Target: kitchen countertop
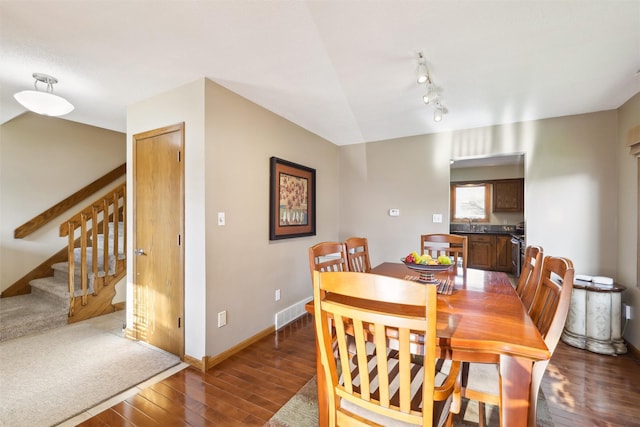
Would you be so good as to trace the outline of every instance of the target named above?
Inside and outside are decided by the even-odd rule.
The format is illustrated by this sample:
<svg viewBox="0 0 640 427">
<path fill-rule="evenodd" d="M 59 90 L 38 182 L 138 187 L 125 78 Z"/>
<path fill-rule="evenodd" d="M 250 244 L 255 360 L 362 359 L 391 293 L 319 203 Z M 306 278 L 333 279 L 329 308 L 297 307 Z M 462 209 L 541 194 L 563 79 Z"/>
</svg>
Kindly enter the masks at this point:
<svg viewBox="0 0 640 427">
<path fill-rule="evenodd" d="M 467 235 L 471 234 L 478 235 L 508 235 L 513 236 L 520 237 L 523 235 L 522 234 L 514 232 L 515 231 L 496 231 L 488 230 L 486 231 L 451 231 L 451 234 L 455 234 L 460 235 L 462 234 Z"/>
<path fill-rule="evenodd" d="M 504 225 L 482 224 L 474 224 L 469 225 L 467 224 L 453 224 L 450 228 L 450 233 L 453 234 L 476 235 L 480 235 L 484 234 L 489 235 L 507 235 L 519 238 L 523 237 L 524 233 L 522 229 L 518 229 L 513 225 Z"/>
</svg>

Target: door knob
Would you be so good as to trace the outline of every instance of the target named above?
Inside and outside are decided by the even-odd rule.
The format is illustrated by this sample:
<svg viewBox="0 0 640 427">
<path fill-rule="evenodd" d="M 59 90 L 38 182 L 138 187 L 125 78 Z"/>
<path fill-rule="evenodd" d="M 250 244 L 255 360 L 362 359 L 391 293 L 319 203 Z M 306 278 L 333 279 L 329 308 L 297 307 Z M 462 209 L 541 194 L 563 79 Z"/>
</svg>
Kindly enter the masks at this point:
<svg viewBox="0 0 640 427">
<path fill-rule="evenodd" d="M 135 255 L 143 255 L 145 254 L 143 249 L 137 248 L 139 249 L 135 249 L 134 252 Z"/>
</svg>

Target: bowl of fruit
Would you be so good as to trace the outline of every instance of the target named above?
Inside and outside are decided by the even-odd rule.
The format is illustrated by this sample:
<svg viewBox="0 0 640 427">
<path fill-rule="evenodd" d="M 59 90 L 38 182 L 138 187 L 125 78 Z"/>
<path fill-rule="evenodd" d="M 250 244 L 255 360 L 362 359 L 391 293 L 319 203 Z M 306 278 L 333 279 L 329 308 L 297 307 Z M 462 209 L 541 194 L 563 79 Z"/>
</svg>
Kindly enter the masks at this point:
<svg viewBox="0 0 640 427">
<path fill-rule="evenodd" d="M 415 251 L 400 260 L 407 266 L 407 267 L 417 271 L 430 271 L 432 272 L 448 270 L 453 264 L 451 260 L 448 256 L 443 255 L 433 258 L 428 254 L 420 255 Z"/>
</svg>

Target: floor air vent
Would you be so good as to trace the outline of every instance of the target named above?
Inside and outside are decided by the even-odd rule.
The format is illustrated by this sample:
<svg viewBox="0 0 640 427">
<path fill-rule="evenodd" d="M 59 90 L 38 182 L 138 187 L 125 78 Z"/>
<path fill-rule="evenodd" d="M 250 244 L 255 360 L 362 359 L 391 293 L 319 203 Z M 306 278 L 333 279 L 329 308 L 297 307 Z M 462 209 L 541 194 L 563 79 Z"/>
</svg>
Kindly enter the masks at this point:
<svg viewBox="0 0 640 427">
<path fill-rule="evenodd" d="M 277 330 L 306 313 L 305 308 L 306 303 L 313 299 L 309 297 L 290 306 L 279 312 L 275 316 L 275 329 Z"/>
</svg>

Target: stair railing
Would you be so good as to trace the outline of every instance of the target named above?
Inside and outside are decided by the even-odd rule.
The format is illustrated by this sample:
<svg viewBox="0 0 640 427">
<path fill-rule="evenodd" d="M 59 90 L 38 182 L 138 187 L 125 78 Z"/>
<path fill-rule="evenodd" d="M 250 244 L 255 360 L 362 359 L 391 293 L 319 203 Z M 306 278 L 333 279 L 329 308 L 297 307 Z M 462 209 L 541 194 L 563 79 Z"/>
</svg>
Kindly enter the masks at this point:
<svg viewBox="0 0 640 427">
<path fill-rule="evenodd" d="M 69 317 L 74 314 L 75 302 L 75 251 L 77 247 L 76 243 L 79 239 L 80 257 L 80 271 L 81 305 L 87 305 L 88 281 L 88 257 L 89 247 L 91 247 L 91 269 L 94 279 L 93 294 L 99 293 L 97 277 L 109 275 L 109 259 L 113 255 L 117 266 L 119 257 L 120 222 L 123 221 L 123 258 L 126 250 L 126 182 L 89 205 L 60 225 L 60 237 L 68 237 L 68 283 L 70 295 Z M 104 236 L 102 251 L 99 255 L 98 236 L 101 232 Z M 99 271 L 98 257 L 102 257 L 103 271 Z M 112 233 L 113 237 L 113 245 L 110 244 L 109 237 Z M 113 230 L 109 230 L 112 223 Z"/>
<path fill-rule="evenodd" d="M 90 197 L 104 187 L 118 179 L 126 173 L 126 164 L 122 164 L 116 168 L 59 202 L 20 226 L 14 230 L 14 238 L 18 239 L 24 238 L 56 218 L 75 205 Z"/>
</svg>

